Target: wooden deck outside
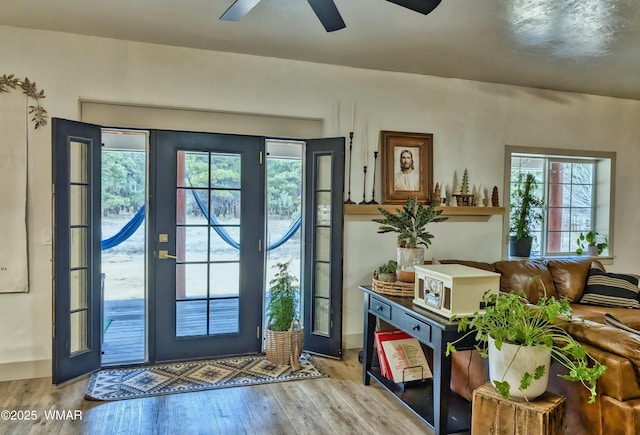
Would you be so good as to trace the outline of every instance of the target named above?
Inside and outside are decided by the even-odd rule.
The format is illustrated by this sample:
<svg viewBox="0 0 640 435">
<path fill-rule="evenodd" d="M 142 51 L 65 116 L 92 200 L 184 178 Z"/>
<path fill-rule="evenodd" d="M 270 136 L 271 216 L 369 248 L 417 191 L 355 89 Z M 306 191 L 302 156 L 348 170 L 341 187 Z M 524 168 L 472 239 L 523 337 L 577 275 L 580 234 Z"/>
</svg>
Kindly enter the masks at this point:
<svg viewBox="0 0 640 435">
<path fill-rule="evenodd" d="M 104 301 L 104 312 L 103 317 L 106 323 L 110 320 L 104 331 L 102 349 L 102 366 L 141 363 L 146 361 L 146 338 L 145 301 L 141 299 L 126 299 L 124 300 L 110 300 Z M 207 333 L 206 326 L 206 301 L 185 301 L 178 304 L 176 330 L 178 336 L 203 335 Z M 236 299 L 223 299 L 210 302 L 210 317 L 209 334 L 218 334 L 234 332 L 238 330 L 238 304 Z"/>
</svg>

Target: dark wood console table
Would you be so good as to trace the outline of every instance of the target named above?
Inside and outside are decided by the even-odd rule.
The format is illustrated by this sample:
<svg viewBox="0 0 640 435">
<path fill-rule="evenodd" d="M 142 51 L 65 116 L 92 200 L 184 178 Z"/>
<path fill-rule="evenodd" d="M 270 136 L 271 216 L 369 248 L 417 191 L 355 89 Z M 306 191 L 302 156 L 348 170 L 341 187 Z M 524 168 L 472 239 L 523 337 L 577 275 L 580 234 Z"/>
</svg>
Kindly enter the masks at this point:
<svg viewBox="0 0 640 435">
<path fill-rule="evenodd" d="M 471 403 L 450 390 L 451 368 L 451 357 L 445 357 L 447 343 L 455 340 L 461 336 L 457 331 L 457 322 L 452 322 L 445 318 L 413 304 L 411 297 L 396 297 L 382 295 L 372 290 L 370 286 L 359 286 L 364 293 L 364 327 L 363 384 L 369 385 L 372 378 L 388 391 L 394 395 L 406 406 L 433 429 L 436 435 L 468 431 L 471 427 Z M 377 317 L 414 337 L 433 350 L 433 378 L 418 385 L 405 388 L 383 377 L 378 368 L 372 368 L 372 360 L 374 352 L 374 335 Z M 475 343 L 472 335 L 456 345 L 456 349 L 472 349 Z"/>
</svg>

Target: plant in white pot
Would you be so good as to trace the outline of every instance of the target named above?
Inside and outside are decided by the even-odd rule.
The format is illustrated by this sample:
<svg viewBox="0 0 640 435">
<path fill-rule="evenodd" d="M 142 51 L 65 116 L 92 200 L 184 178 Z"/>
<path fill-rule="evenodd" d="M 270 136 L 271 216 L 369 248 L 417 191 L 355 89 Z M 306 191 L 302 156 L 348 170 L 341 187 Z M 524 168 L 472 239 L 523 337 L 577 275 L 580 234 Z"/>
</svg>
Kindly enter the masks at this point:
<svg viewBox="0 0 640 435">
<path fill-rule="evenodd" d="M 511 194 L 510 213 L 510 218 L 509 223 L 510 227 L 509 250 L 511 256 L 516 257 L 529 257 L 530 255 L 533 239 L 531 233 L 535 226 L 541 222 L 543 218 L 541 209 L 545 202 L 537 196 L 538 185 L 533 174 L 528 174 L 520 173 L 514 189 Z"/>
<path fill-rule="evenodd" d="M 426 230 L 427 223 L 447 221 L 448 217 L 441 217 L 442 209 L 436 209 L 436 202 L 426 205 L 418 202 L 416 197 L 409 197 L 402 209 L 396 208 L 395 213 L 380 207 L 378 209 L 384 217 L 372 220 L 380 224 L 378 233 L 396 232 L 398 245 L 397 266 L 398 277 L 402 280 L 410 279 L 414 275 L 413 267 L 417 264 L 424 264 L 424 249 L 428 248 L 434 236 Z M 405 278 L 403 272 L 410 277 Z"/>
<path fill-rule="evenodd" d="M 580 383 L 591 392 L 589 403 L 595 402 L 596 394 L 596 381 L 605 372 L 606 367 L 588 355 L 585 348 L 563 329 L 562 325 L 573 321 L 571 315 L 571 308 L 566 298 L 561 299 L 541 297 L 536 305 L 528 304 L 525 299 L 514 293 L 486 294 L 484 300 L 487 308 L 485 313 L 475 313 L 460 319 L 458 331 L 467 331 L 463 338 L 473 333 L 479 343 L 476 347 L 482 357 L 489 358 L 490 379 L 498 392 L 506 399 L 512 397 L 525 400 L 533 400 L 546 390 L 551 357 L 567 369 L 567 373 L 560 376 L 566 380 Z M 455 344 L 461 339 L 447 343 L 447 355 L 456 351 Z"/>
<path fill-rule="evenodd" d="M 591 229 L 587 234 L 581 233 L 580 234 L 576 241 L 578 247 L 576 250 L 576 255 L 581 255 L 586 252 L 590 256 L 597 256 L 601 254 L 608 246 L 608 240 L 606 236 L 602 236 L 597 232 Z"/>
<path fill-rule="evenodd" d="M 300 324 L 299 313 L 300 289 L 297 283 L 298 279 L 289 273 L 290 262 L 274 264 L 274 268 L 278 270 L 274 277 L 270 282 L 269 301 L 267 306 L 268 318 L 267 328 L 265 332 L 265 351 L 267 359 L 275 364 L 286 365 L 291 365 L 294 370 L 299 369 L 299 360 L 304 344 L 304 331 Z"/>
</svg>

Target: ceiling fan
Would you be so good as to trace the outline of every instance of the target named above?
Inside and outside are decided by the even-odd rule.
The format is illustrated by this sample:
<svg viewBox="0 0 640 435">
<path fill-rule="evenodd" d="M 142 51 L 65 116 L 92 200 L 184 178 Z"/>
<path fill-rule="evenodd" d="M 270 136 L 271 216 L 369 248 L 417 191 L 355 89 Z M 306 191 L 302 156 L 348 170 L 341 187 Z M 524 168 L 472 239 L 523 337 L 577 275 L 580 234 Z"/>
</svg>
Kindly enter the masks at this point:
<svg viewBox="0 0 640 435">
<path fill-rule="evenodd" d="M 307 0 L 327 32 L 331 32 L 345 28 L 346 26 L 333 0 Z M 244 17 L 252 8 L 258 4 L 261 0 L 236 0 L 219 19 L 226 21 L 238 21 Z M 386 0 L 398 5 L 426 15 L 435 9 L 441 2 L 441 0 Z"/>
</svg>

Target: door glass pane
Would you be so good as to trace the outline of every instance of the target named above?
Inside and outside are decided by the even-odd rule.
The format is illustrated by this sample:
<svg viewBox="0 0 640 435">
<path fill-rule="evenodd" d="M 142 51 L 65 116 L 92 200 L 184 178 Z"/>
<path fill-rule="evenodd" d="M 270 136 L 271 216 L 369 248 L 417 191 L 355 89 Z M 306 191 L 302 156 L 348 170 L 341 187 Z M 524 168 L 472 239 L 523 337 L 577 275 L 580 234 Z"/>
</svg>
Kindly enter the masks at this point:
<svg viewBox="0 0 640 435">
<path fill-rule="evenodd" d="M 207 333 L 207 302 L 204 300 L 200 300 L 196 301 L 176 301 L 176 336 L 179 337 L 206 335 Z"/>
<path fill-rule="evenodd" d="M 316 296 L 328 298 L 330 294 L 330 265 L 327 263 L 316 263 L 315 271 L 314 290 L 314 295 Z"/>
<path fill-rule="evenodd" d="M 81 228 L 70 228 L 70 268 L 88 267 L 87 237 L 88 230 L 85 226 Z"/>
<path fill-rule="evenodd" d="M 207 169 L 209 161 L 209 157 L 207 152 L 190 152 L 178 151 L 177 156 L 178 163 L 177 168 L 177 187 L 187 187 L 204 188 L 208 187 L 208 178 L 209 178 Z"/>
<path fill-rule="evenodd" d="M 316 227 L 316 246 L 315 259 L 319 261 L 329 261 L 331 252 L 330 251 L 330 243 L 331 229 L 327 227 Z"/>
<path fill-rule="evenodd" d="M 239 319 L 237 314 L 239 311 L 239 298 L 228 299 L 210 300 L 210 315 L 209 334 L 226 334 L 239 332 Z"/>
<path fill-rule="evenodd" d="M 81 142 L 71 141 L 69 142 L 70 160 L 70 183 L 87 183 L 88 179 L 88 166 L 87 162 L 88 156 L 88 144 Z"/>
<path fill-rule="evenodd" d="M 332 185 L 331 170 L 332 156 L 328 155 L 317 156 L 316 162 L 317 166 L 317 181 L 316 188 L 319 190 L 330 190 Z"/>
<path fill-rule="evenodd" d="M 316 218 L 318 225 L 329 225 L 331 217 L 331 193 L 327 191 L 317 191 L 316 194 L 316 205 L 317 209 Z"/>
<path fill-rule="evenodd" d="M 207 264 L 176 264 L 176 271 L 177 280 L 176 285 L 176 299 L 186 299 L 207 297 Z"/>
<path fill-rule="evenodd" d="M 240 252 L 238 248 L 233 246 L 228 240 L 234 241 L 240 244 L 240 228 L 237 226 L 221 226 L 221 227 L 210 229 L 210 261 L 239 261 L 240 257 Z M 223 239 L 219 233 L 226 237 Z"/>
<path fill-rule="evenodd" d="M 179 225 L 187 225 L 191 224 L 196 225 L 207 225 L 206 216 L 209 206 L 207 198 L 209 190 L 205 189 L 200 189 L 182 188 L 176 190 L 176 223 Z"/>
<path fill-rule="evenodd" d="M 70 324 L 70 353 L 73 354 L 78 352 L 88 350 L 88 336 L 87 338 L 88 324 L 87 311 L 83 310 L 84 311 L 73 312 L 71 313 Z"/>
<path fill-rule="evenodd" d="M 216 221 L 221 224 L 239 224 L 241 197 L 241 192 L 237 190 L 222 189 L 224 190 L 211 190 L 211 208 Z"/>
<path fill-rule="evenodd" d="M 73 311 L 83 308 L 87 308 L 87 293 L 88 287 L 87 278 L 88 274 L 86 269 L 74 270 L 70 272 L 70 289 L 71 293 L 70 302 L 70 309 Z"/>
<path fill-rule="evenodd" d="M 88 223 L 87 214 L 87 192 L 89 187 L 86 185 L 70 185 L 70 225 L 85 225 Z"/>
<path fill-rule="evenodd" d="M 210 282 L 211 296 L 235 296 L 239 295 L 240 289 L 240 277 L 239 273 L 240 267 L 240 263 L 214 263 L 210 265 Z"/>
<path fill-rule="evenodd" d="M 210 187 L 218 189 L 225 188 L 240 189 L 241 185 L 240 181 L 241 167 L 241 155 L 211 153 Z"/>
<path fill-rule="evenodd" d="M 313 333 L 316 334 L 329 335 L 329 300 L 322 298 L 315 298 L 314 309 L 314 322 Z"/>
<path fill-rule="evenodd" d="M 178 232 L 177 234 L 184 238 L 184 249 L 179 249 L 177 253 L 177 260 L 190 262 L 199 261 L 207 261 L 207 247 L 208 239 L 207 235 L 208 231 L 207 227 L 177 227 Z"/>
</svg>

